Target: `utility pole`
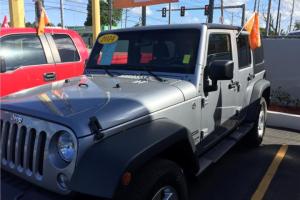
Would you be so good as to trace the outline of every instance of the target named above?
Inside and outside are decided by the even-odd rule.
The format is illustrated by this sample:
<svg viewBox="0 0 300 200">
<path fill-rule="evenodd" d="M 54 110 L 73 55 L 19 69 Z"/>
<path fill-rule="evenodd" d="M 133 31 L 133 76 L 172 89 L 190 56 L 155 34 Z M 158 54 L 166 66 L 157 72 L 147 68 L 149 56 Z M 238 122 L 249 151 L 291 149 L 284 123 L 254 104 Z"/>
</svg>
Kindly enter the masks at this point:
<svg viewBox="0 0 300 200">
<path fill-rule="evenodd" d="M 126 7 L 125 12 L 125 28 L 127 28 L 127 24 L 128 14 L 128 9 Z"/>
<path fill-rule="evenodd" d="M 93 38 L 93 42 L 95 43 L 99 33 L 100 33 L 101 20 L 100 17 L 100 1 L 98 0 L 92 0 L 92 22 Z"/>
<path fill-rule="evenodd" d="M 60 8 L 61 22 L 61 27 L 64 28 L 64 4 L 63 0 L 60 0 Z"/>
<path fill-rule="evenodd" d="M 210 9 L 208 17 L 208 23 L 213 23 L 213 19 L 214 5 L 214 0 L 209 0 L 209 11 Z"/>
<path fill-rule="evenodd" d="M 112 28 L 112 13 L 113 11 L 112 0 L 108 0 L 109 6 L 109 30 L 113 29 Z"/>
<path fill-rule="evenodd" d="M 254 5 L 253 12 L 255 12 L 257 7 L 257 0 L 255 0 Z"/>
<path fill-rule="evenodd" d="M 231 15 L 231 25 L 233 25 L 234 17 L 233 13 L 231 13 L 232 17 Z"/>
<path fill-rule="evenodd" d="M 279 26 L 278 30 L 278 34 L 280 37 L 281 33 L 281 13 L 279 13 L 279 23 L 278 28 Z"/>
<path fill-rule="evenodd" d="M 223 24 L 224 22 L 224 4 L 223 0 L 221 0 L 221 12 L 220 23 Z"/>
<path fill-rule="evenodd" d="M 170 26 L 171 22 L 171 3 L 169 3 L 169 12 L 168 23 Z"/>
<path fill-rule="evenodd" d="M 278 34 L 278 30 L 279 20 L 280 15 L 279 17 L 280 14 L 281 0 L 279 0 L 278 5 L 277 18 L 276 22 L 276 26 L 275 33 Z"/>
<path fill-rule="evenodd" d="M 270 24 L 270 19 L 271 5 L 272 0 L 269 0 L 268 9 L 267 17 L 266 28 L 266 35 L 269 36 Z"/>
<path fill-rule="evenodd" d="M 294 12 L 295 2 L 295 0 L 293 0 L 292 11 L 290 21 L 289 32 L 293 31 L 292 30 L 292 25 Z"/>
<path fill-rule="evenodd" d="M 142 26 L 146 26 L 146 6 L 143 6 L 142 9 Z"/>
</svg>

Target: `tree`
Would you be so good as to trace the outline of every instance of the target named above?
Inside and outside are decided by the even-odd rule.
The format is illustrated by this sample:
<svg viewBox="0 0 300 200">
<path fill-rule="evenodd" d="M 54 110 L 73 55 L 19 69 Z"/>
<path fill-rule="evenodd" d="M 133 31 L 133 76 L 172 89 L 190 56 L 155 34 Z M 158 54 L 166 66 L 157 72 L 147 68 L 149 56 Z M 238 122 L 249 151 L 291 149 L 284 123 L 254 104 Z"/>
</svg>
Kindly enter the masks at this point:
<svg viewBox="0 0 300 200">
<path fill-rule="evenodd" d="M 102 0 L 100 2 L 101 21 L 101 25 L 105 25 L 108 26 L 109 24 L 109 6 L 108 1 Z M 121 19 L 122 17 L 122 9 L 113 9 L 112 21 L 112 25 L 115 26 L 116 26 Z M 88 1 L 87 10 L 88 12 L 86 20 L 84 24 L 86 26 L 92 26 L 92 4 L 91 0 Z"/>
<path fill-rule="evenodd" d="M 296 21 L 294 26 L 294 30 L 300 30 L 300 21 Z"/>
<path fill-rule="evenodd" d="M 25 27 L 35 27 L 35 23 L 33 22 L 34 23 L 28 22 L 26 22 L 25 25 Z"/>
</svg>

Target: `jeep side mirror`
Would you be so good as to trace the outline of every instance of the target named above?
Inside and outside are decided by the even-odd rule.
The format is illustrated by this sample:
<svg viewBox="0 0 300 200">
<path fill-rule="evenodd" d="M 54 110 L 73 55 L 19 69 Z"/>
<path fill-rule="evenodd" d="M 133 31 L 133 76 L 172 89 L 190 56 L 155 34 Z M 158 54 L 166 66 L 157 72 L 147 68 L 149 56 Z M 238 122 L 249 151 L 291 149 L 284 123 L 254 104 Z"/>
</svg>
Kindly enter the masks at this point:
<svg viewBox="0 0 300 200">
<path fill-rule="evenodd" d="M 212 61 L 208 67 L 207 72 L 207 76 L 212 80 L 212 84 L 211 85 L 207 84 L 205 87 L 205 91 L 206 93 L 209 92 L 217 91 L 218 90 L 218 86 L 217 81 L 220 80 L 229 80 L 233 79 L 234 62 L 233 61 L 223 60 L 214 60 L 216 61 Z M 208 83 L 209 82 L 207 78 L 206 83 Z"/>
<path fill-rule="evenodd" d="M 5 60 L 1 55 L 0 58 L 0 69 L 1 67 L 0 72 L 2 73 L 6 72 L 6 64 Z"/>
<path fill-rule="evenodd" d="M 212 81 L 225 80 L 229 80 L 233 79 L 234 62 L 233 61 L 223 60 L 215 60 L 217 61 L 213 61 L 209 66 L 208 73 L 209 77 Z"/>
</svg>

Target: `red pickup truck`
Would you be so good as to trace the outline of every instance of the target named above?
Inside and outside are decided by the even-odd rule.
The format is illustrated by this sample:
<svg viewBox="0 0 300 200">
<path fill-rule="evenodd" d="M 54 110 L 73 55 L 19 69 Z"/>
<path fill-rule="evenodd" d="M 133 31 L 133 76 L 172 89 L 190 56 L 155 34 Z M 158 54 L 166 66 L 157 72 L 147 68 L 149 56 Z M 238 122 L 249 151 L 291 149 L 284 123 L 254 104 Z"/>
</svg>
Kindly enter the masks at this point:
<svg viewBox="0 0 300 200">
<path fill-rule="evenodd" d="M 19 91 L 54 81 L 65 79 L 71 77 L 83 74 L 85 62 L 88 57 L 88 51 L 84 42 L 77 32 L 71 30 L 58 28 L 46 28 L 44 35 L 38 36 L 35 28 L 0 28 L 0 64 L 1 68 L 0 79 L 0 97 Z"/>
</svg>

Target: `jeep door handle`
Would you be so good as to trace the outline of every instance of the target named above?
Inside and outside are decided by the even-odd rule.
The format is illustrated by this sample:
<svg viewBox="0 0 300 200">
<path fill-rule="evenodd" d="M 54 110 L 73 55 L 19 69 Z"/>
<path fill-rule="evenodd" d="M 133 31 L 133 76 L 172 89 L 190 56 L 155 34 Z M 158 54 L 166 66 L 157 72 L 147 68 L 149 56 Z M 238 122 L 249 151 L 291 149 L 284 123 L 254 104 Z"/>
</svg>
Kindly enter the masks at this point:
<svg viewBox="0 0 300 200">
<path fill-rule="evenodd" d="M 52 72 L 48 72 L 50 73 L 46 73 L 42 76 L 44 77 L 44 81 L 46 81 L 47 82 L 56 80 L 56 73 Z"/>
<path fill-rule="evenodd" d="M 238 93 L 240 90 L 240 85 L 238 81 L 233 82 L 233 81 L 228 85 L 228 89 L 231 89 L 229 90 L 233 89 L 237 89 Z"/>
<path fill-rule="evenodd" d="M 249 74 L 248 78 L 246 79 L 249 81 L 253 80 L 255 78 L 255 74 Z"/>
</svg>

